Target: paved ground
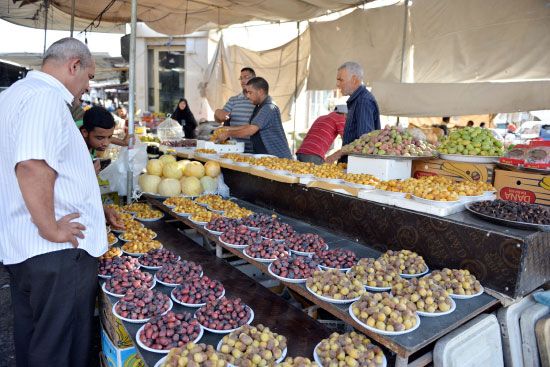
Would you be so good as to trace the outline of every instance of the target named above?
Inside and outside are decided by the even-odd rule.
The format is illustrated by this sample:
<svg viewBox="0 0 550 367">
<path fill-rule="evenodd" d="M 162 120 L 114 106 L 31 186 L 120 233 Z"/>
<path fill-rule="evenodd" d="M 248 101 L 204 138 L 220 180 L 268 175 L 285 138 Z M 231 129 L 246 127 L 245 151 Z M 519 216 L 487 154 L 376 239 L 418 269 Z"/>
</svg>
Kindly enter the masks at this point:
<svg viewBox="0 0 550 367">
<path fill-rule="evenodd" d="M 0 264 L 0 367 L 15 367 L 15 356 L 13 338 L 13 316 L 11 306 L 11 301 L 9 285 L 9 276 L 4 266 Z M 96 324 L 97 330 L 95 334 L 96 338 L 94 345 L 93 360 L 91 360 L 89 366 L 94 367 L 100 366 L 98 357 L 100 348 L 99 329 L 99 319 Z"/>
</svg>

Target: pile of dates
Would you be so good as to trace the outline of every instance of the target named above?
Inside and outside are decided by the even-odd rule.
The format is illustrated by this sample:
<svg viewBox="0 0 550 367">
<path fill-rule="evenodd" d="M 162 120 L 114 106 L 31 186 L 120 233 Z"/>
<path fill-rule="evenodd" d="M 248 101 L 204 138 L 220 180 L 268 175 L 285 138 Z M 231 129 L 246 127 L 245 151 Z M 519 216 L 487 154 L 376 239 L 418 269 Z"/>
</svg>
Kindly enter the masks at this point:
<svg viewBox="0 0 550 367">
<path fill-rule="evenodd" d="M 260 239 L 260 235 L 256 232 L 252 231 L 247 227 L 243 225 L 239 225 L 238 227 L 232 228 L 225 232 L 220 236 L 220 240 L 226 243 L 237 246 L 249 246 L 255 243 Z"/>
<path fill-rule="evenodd" d="M 217 280 L 213 280 L 206 276 L 203 277 L 197 278 L 184 282 L 176 287 L 172 292 L 172 294 L 179 302 L 190 304 L 201 304 L 214 301 L 223 295 L 224 289 L 222 283 Z"/>
<path fill-rule="evenodd" d="M 306 256 L 297 256 L 283 259 L 279 259 L 273 262 L 270 266 L 271 271 L 276 275 L 286 278 L 293 279 L 306 279 L 312 276 L 317 269 L 317 262 L 311 258 Z"/>
<path fill-rule="evenodd" d="M 355 253 L 351 250 L 339 249 L 333 249 L 327 250 L 318 251 L 313 255 L 313 259 L 317 261 L 319 265 L 324 266 L 329 268 L 342 269 L 346 269 L 350 268 L 355 265 L 357 261 L 357 257 Z"/>
<path fill-rule="evenodd" d="M 182 260 L 184 261 L 179 262 L 164 264 L 160 270 L 156 274 L 157 279 L 164 283 L 173 284 L 180 284 L 191 279 L 200 277 L 202 274 L 202 266 L 191 261 Z"/>
<path fill-rule="evenodd" d="M 116 273 L 123 272 L 128 272 L 139 269 L 139 264 L 137 258 L 132 257 L 123 255 L 123 256 L 111 258 L 104 258 L 99 260 L 98 274 L 105 276 L 111 276 Z"/>
<path fill-rule="evenodd" d="M 116 313 L 121 317 L 136 320 L 145 320 L 157 315 L 160 315 L 170 310 L 171 302 L 168 296 L 159 291 L 155 291 L 144 288 L 139 288 L 141 289 L 130 290 L 121 300 L 116 303 L 115 308 Z"/>
<path fill-rule="evenodd" d="M 274 260 L 290 256 L 288 252 L 283 244 L 279 244 L 273 241 L 269 240 L 264 240 L 260 242 L 253 244 L 249 246 L 244 250 L 245 254 L 255 259 Z"/>
<path fill-rule="evenodd" d="M 139 258 L 139 264 L 144 266 L 151 267 L 160 267 L 167 263 L 173 263 L 178 261 L 178 256 L 169 250 L 163 248 L 160 249 L 150 250 L 149 252 Z"/>
<path fill-rule="evenodd" d="M 512 221 L 544 225 L 550 225 L 550 207 L 536 204 L 524 203 L 501 200 L 495 200 L 491 201 L 483 201 L 472 203 L 470 206 L 471 209 L 482 214 L 501 219 Z"/>
<path fill-rule="evenodd" d="M 240 298 L 233 299 L 224 297 L 213 302 L 209 302 L 198 310 L 195 315 L 200 324 L 210 329 L 219 330 L 230 330 L 238 328 L 246 324 L 250 319 L 251 315 L 251 311 Z"/>
<path fill-rule="evenodd" d="M 167 314 L 154 316 L 144 326 L 139 336 L 140 341 L 146 346 L 153 349 L 162 350 L 169 350 L 173 348 L 181 347 L 188 343 L 197 339 L 200 333 L 201 328 L 197 320 L 193 318 L 191 314 L 187 313 L 175 313 L 170 310 Z"/>
<path fill-rule="evenodd" d="M 139 270 L 131 270 L 133 271 L 115 273 L 110 279 L 106 280 L 105 285 L 105 289 L 110 292 L 119 295 L 123 295 L 130 291 L 145 287 L 146 288 L 152 288 L 154 280 L 152 275 L 147 272 L 143 272 Z"/>
<path fill-rule="evenodd" d="M 242 224 L 240 220 L 236 219 L 232 219 L 223 217 L 213 218 L 209 223 L 207 223 L 205 227 L 207 230 L 219 232 L 225 232 Z"/>
<path fill-rule="evenodd" d="M 302 234 L 294 233 L 293 235 L 286 239 L 285 244 L 287 248 L 291 250 L 296 251 L 307 253 L 312 253 L 323 250 L 327 250 L 328 246 L 323 238 L 317 234 L 312 233 L 308 233 Z"/>
<path fill-rule="evenodd" d="M 274 221 L 270 223 L 261 227 L 260 232 L 259 232 L 261 236 L 268 239 L 279 240 L 284 240 L 294 234 L 294 229 L 289 224 L 282 222 Z"/>
</svg>

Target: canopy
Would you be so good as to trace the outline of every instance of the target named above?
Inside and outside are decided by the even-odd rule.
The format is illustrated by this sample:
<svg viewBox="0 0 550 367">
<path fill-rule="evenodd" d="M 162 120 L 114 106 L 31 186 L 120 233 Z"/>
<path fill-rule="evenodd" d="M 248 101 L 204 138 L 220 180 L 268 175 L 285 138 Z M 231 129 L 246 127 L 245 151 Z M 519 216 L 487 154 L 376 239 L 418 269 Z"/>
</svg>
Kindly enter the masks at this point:
<svg viewBox="0 0 550 367">
<path fill-rule="evenodd" d="M 283 0 L 271 1 L 243 0 L 237 1 L 225 0 L 139 0 L 137 16 L 139 21 L 145 22 L 149 27 L 158 32 L 169 35 L 179 35 L 191 33 L 196 30 L 227 26 L 254 20 L 272 21 L 299 20 L 304 20 L 324 15 L 331 11 L 337 11 L 363 4 L 370 1 L 344 0 Z M 101 18 L 101 22 L 112 23 L 103 27 L 108 28 L 115 24 L 130 22 L 130 1 L 100 0 L 93 1 L 83 0 L 76 0 L 75 15 L 80 18 L 87 19 L 94 19 L 108 7 Z M 16 5 L 11 8 L 20 7 L 18 17 L 10 16 L 5 5 L 0 10 L 0 17 L 13 23 L 40 28 L 35 24 L 30 24 L 29 19 L 37 19 L 43 0 L 0 0 L 3 4 L 13 1 Z M 49 3 L 55 8 L 67 14 L 71 14 L 71 8 L 72 0 L 50 0 Z M 49 28 L 52 29 L 67 29 L 68 20 L 63 28 Z M 61 27 L 60 22 L 55 22 L 57 27 Z M 75 29 L 79 30 L 83 28 L 75 25 Z"/>
</svg>

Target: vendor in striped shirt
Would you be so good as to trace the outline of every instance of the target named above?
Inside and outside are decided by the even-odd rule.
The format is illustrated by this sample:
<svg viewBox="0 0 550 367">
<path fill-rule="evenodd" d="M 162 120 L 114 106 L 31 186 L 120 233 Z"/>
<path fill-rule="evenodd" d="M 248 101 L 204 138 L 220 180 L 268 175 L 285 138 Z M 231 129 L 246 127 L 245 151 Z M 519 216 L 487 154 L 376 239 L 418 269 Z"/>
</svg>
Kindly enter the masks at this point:
<svg viewBox="0 0 550 367">
<path fill-rule="evenodd" d="M 246 96 L 246 85 L 248 81 L 256 76 L 255 72 L 251 67 L 246 67 L 240 70 L 240 77 L 239 79 L 243 92 L 229 98 L 223 109 L 216 109 L 214 116 L 216 121 L 225 125 L 223 126 L 237 126 L 248 125 L 251 116 L 254 109 L 254 106 Z M 237 138 L 236 140 L 245 143 L 245 153 L 252 153 L 252 143 L 249 138 Z"/>
<path fill-rule="evenodd" d="M 297 159 L 302 162 L 311 162 L 318 165 L 324 163 L 325 156 L 338 135 L 342 137 L 343 135 L 347 110 L 347 105 L 337 105 L 334 112 L 318 117 L 311 126 L 300 147 L 296 153 Z"/>
</svg>

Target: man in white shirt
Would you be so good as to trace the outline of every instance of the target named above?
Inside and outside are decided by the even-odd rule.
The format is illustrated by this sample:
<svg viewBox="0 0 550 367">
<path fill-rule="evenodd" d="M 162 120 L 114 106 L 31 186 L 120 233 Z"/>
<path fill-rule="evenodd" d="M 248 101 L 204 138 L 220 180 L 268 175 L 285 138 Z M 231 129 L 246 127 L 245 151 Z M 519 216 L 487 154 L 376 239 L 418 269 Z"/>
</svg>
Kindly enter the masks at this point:
<svg viewBox="0 0 550 367">
<path fill-rule="evenodd" d="M 54 366 L 59 367 L 86 366 L 90 358 L 94 307 L 97 288 L 97 258 L 107 250 L 105 219 L 116 220 L 112 212 L 104 212 L 96 177 L 87 147 L 70 114 L 69 105 L 86 91 L 95 72 L 95 65 L 87 46 L 75 39 L 67 38 L 55 42 L 46 52 L 41 71 L 32 71 L 25 77 L 0 94 L 0 201 L 0 259 L 8 269 L 14 314 L 14 334 L 17 366 Z"/>
</svg>

